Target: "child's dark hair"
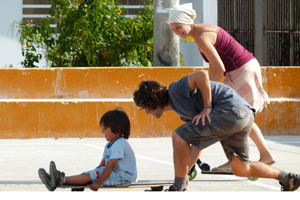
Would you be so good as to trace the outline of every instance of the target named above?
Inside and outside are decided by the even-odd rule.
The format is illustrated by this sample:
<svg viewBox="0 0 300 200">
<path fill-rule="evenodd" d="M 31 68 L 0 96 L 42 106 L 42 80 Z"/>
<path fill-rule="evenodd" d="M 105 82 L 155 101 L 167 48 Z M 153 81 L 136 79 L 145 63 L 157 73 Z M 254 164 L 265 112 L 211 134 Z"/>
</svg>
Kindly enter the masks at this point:
<svg viewBox="0 0 300 200">
<path fill-rule="evenodd" d="M 122 110 L 118 108 L 117 109 L 106 112 L 101 118 L 100 121 L 100 125 L 101 127 L 101 123 L 104 127 L 109 127 L 113 133 L 118 134 L 116 133 L 121 133 L 124 138 L 127 139 L 129 138 L 130 134 L 130 121 L 126 113 Z"/>
</svg>

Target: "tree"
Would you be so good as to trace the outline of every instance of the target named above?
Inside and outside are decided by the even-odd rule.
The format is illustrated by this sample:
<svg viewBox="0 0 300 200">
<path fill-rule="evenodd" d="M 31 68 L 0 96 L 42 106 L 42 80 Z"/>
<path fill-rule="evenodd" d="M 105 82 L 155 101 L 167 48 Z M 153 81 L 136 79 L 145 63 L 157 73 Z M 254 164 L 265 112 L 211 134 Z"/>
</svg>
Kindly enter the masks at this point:
<svg viewBox="0 0 300 200">
<path fill-rule="evenodd" d="M 132 18 L 126 19 L 123 13 L 123 9 L 119 8 L 114 0 L 49 0 L 51 7 L 49 13 L 52 16 L 42 19 L 38 24 L 25 24 L 22 20 L 15 24 L 20 35 L 20 42 L 22 45 L 22 52 L 26 59 L 21 63 L 25 67 L 36 67 L 33 62 L 39 62 L 43 55 L 51 67 L 71 67 L 94 66 L 152 66 L 153 38 L 153 0 L 149 0 L 139 11 L 138 15 Z M 50 18 L 54 18 L 57 24 L 56 29 L 50 26 Z"/>
</svg>

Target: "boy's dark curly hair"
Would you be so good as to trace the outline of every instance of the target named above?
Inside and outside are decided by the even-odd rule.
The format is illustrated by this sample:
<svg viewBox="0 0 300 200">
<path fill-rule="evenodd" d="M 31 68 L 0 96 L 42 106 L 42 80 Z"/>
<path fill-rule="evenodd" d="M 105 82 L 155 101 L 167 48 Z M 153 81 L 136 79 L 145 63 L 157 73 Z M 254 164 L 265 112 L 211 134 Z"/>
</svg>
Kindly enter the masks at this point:
<svg viewBox="0 0 300 200">
<path fill-rule="evenodd" d="M 146 108 L 147 109 L 154 110 L 158 108 L 162 108 L 169 104 L 168 97 L 168 90 L 166 86 L 161 83 L 157 81 L 147 80 L 143 80 L 139 85 L 139 89 L 134 92 L 133 94 L 134 98 L 134 101 L 138 107 L 145 109 Z"/>
</svg>

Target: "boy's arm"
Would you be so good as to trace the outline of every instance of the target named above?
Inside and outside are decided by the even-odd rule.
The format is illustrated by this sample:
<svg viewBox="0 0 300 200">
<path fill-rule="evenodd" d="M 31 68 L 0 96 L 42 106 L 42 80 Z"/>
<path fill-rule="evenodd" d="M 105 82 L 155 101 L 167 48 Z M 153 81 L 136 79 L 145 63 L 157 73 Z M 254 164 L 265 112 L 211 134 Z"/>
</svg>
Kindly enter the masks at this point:
<svg viewBox="0 0 300 200">
<path fill-rule="evenodd" d="M 101 173 L 100 175 L 96 182 L 95 182 L 90 185 L 90 189 L 94 191 L 97 191 L 101 185 L 109 176 L 117 164 L 119 160 L 120 159 L 111 159 L 108 164 L 103 171 L 102 175 Z M 101 162 L 102 164 L 102 161 Z"/>
<path fill-rule="evenodd" d="M 106 166 L 105 165 L 105 161 L 106 160 L 102 159 L 100 164 L 98 164 L 100 165 L 96 167 L 96 169 L 102 167 Z"/>
<path fill-rule="evenodd" d="M 199 114 L 195 116 L 192 122 L 193 123 L 195 122 L 196 125 L 198 125 L 200 119 L 202 120 L 202 124 L 204 127 L 205 123 L 205 117 L 207 118 L 209 122 L 211 121 L 209 115 L 212 110 L 211 105 L 212 107 L 211 87 L 209 78 L 208 73 L 206 70 L 202 70 L 195 72 L 188 75 L 188 81 L 190 89 L 190 91 L 194 91 L 197 87 L 199 89 L 202 95 L 204 105 L 206 105 L 209 107 L 203 109 Z"/>
</svg>

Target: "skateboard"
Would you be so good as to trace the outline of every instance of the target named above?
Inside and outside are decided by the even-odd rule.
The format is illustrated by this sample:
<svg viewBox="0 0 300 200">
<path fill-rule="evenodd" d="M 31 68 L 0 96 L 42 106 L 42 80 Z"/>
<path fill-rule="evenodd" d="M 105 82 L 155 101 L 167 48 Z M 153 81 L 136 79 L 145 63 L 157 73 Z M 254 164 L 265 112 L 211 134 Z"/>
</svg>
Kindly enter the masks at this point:
<svg viewBox="0 0 300 200">
<path fill-rule="evenodd" d="M 204 172 L 210 172 L 210 166 L 208 164 L 203 162 L 199 159 L 196 162 L 196 163 L 201 170 L 202 174 Z M 196 165 L 194 165 L 188 173 L 188 177 L 190 181 L 191 180 L 195 179 L 195 178 L 197 175 Z"/>
<path fill-rule="evenodd" d="M 200 173 L 204 174 L 208 174 L 223 175 L 233 175 L 233 173 L 231 172 L 225 172 L 211 171 L 203 171 Z"/>
<path fill-rule="evenodd" d="M 118 189 L 125 188 L 149 188 L 148 190 L 146 189 L 145 191 L 162 191 L 164 190 L 164 186 L 169 186 L 173 185 L 173 182 L 169 181 L 140 181 L 132 183 L 128 186 L 108 186 L 98 188 L 100 189 L 115 189 L 120 188 Z M 85 188 L 89 188 L 89 186 L 87 185 L 83 185 L 79 186 L 75 185 L 63 185 L 58 187 L 58 188 L 67 189 L 71 189 L 71 191 L 84 191 Z"/>
</svg>

